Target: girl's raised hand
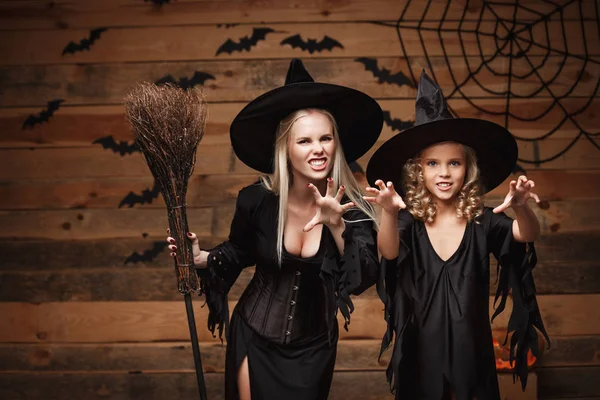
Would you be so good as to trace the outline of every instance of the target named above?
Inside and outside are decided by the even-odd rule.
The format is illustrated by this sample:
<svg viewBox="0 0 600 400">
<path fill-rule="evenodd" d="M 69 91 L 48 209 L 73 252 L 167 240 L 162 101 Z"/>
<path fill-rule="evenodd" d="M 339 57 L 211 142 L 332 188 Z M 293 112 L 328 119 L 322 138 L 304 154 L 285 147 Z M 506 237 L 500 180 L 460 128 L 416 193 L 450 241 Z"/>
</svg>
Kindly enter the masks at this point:
<svg viewBox="0 0 600 400">
<path fill-rule="evenodd" d="M 499 213 L 510 207 L 521 207 L 525 205 L 529 199 L 533 198 L 538 204 L 540 201 L 539 196 L 531 191 L 535 186 L 534 181 L 528 179 L 525 175 L 521 175 L 518 179 L 510 182 L 509 187 L 509 191 L 505 198 L 504 202 L 493 210 L 494 213 Z"/>
<path fill-rule="evenodd" d="M 397 212 L 401 209 L 405 209 L 406 205 L 400 195 L 395 190 L 392 182 L 388 181 L 386 185 L 382 180 L 376 180 L 375 185 L 379 188 L 367 187 L 366 192 L 373 194 L 375 196 L 363 196 L 363 198 L 373 204 L 377 204 L 387 212 L 392 213 Z"/>
</svg>

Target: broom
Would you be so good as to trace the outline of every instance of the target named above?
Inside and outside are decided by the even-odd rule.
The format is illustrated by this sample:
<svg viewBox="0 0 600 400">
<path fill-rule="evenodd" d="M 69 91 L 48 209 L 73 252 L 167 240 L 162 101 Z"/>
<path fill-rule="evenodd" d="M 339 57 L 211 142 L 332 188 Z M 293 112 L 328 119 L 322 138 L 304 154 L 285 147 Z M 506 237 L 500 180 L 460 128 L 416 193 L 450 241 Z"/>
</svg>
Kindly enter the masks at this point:
<svg viewBox="0 0 600 400">
<path fill-rule="evenodd" d="M 191 297 L 191 292 L 199 292 L 200 282 L 194 267 L 191 243 L 186 237 L 188 230 L 185 202 L 188 182 L 195 165 L 197 147 L 204 134 L 207 106 L 202 92 L 196 88 L 186 90 L 170 85 L 158 86 L 151 83 L 140 83 L 134 87 L 124 100 L 127 118 L 130 122 L 137 146 L 143 154 L 151 172 L 159 186 L 168 211 L 170 234 L 176 241 L 177 256 L 174 260 L 178 291 L 184 295 L 198 385 L 201 399 L 206 400 L 206 392 Z"/>
</svg>

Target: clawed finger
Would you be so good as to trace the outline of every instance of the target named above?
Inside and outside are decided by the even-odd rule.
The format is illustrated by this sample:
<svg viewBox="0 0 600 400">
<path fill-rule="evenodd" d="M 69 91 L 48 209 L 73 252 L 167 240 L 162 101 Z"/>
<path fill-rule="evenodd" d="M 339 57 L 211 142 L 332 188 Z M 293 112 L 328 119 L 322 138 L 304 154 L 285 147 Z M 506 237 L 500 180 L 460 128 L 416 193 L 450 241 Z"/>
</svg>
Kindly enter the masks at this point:
<svg viewBox="0 0 600 400">
<path fill-rule="evenodd" d="M 314 197 L 317 201 L 322 197 L 317 187 L 311 183 L 310 182 L 307 186 L 312 192 Z"/>
<path fill-rule="evenodd" d="M 502 204 L 493 209 L 493 213 L 499 213 L 505 210 L 508 206 L 506 202 Z"/>
<path fill-rule="evenodd" d="M 333 188 L 333 180 L 330 176 L 328 179 L 327 177 L 327 183 L 326 196 L 332 196 Z"/>
<path fill-rule="evenodd" d="M 526 188 L 528 188 L 530 190 L 534 188 L 535 186 L 535 182 L 531 180 L 528 180 L 526 184 Z"/>
<path fill-rule="evenodd" d="M 400 206 L 402 209 L 406 209 L 407 207 L 403 199 L 400 196 Z"/>
<path fill-rule="evenodd" d="M 516 189 L 520 189 L 521 188 L 526 187 L 528 181 L 527 180 L 526 176 L 522 175 L 520 176 L 519 177 L 517 181 L 516 188 Z"/>
<path fill-rule="evenodd" d="M 312 230 L 317 223 L 312 220 L 308 223 L 307 223 L 303 229 L 304 232 L 308 232 Z"/>
<path fill-rule="evenodd" d="M 513 194 L 517 189 L 517 181 L 514 180 L 509 183 L 509 194 Z"/>
<path fill-rule="evenodd" d="M 512 194 L 511 196 L 507 196 L 507 197 L 502 204 L 493 209 L 493 211 L 494 213 L 498 213 L 503 211 L 507 209 L 509 207 L 514 196 Z"/>
<path fill-rule="evenodd" d="M 342 199 L 345 191 L 345 186 L 343 185 L 342 184 L 339 188 L 335 198 L 337 202 L 341 202 Z"/>
<path fill-rule="evenodd" d="M 350 202 L 343 205 L 342 204 L 342 208 L 343 212 L 345 212 L 354 207 L 356 205 L 352 202 Z"/>
</svg>

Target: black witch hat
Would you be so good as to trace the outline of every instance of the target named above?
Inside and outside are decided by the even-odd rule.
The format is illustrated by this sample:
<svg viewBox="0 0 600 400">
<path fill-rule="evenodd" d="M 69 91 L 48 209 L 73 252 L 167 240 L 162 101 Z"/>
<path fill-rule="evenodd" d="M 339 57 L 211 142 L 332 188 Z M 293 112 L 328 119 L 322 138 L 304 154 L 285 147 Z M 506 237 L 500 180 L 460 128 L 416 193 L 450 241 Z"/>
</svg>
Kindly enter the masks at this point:
<svg viewBox="0 0 600 400">
<path fill-rule="evenodd" d="M 380 135 L 383 123 L 382 110 L 376 101 L 365 93 L 347 87 L 331 84 L 315 82 L 299 59 L 292 59 L 284 85 L 265 93 L 249 103 L 235 118 L 231 125 L 230 131 L 231 143 L 238 158 L 251 168 L 266 173 L 272 173 L 274 166 L 274 148 L 277 128 L 280 121 L 293 112 L 300 109 L 317 108 L 329 111 L 335 117 L 342 146 L 347 162 L 355 161 L 369 150 Z"/>
<path fill-rule="evenodd" d="M 452 141 L 471 147 L 475 150 L 482 184 L 485 192 L 489 192 L 499 185 L 511 174 L 517 161 L 518 149 L 515 139 L 505 127 L 489 121 L 467 118 L 454 118 L 449 111 L 442 92 L 438 85 L 423 71 L 419 83 L 416 104 L 416 119 L 415 126 L 396 135 L 383 144 L 373 155 L 367 167 L 367 179 L 372 186 L 377 179 L 393 182 L 398 191 L 402 189 L 402 171 L 405 163 L 426 148 L 438 143 Z"/>
</svg>

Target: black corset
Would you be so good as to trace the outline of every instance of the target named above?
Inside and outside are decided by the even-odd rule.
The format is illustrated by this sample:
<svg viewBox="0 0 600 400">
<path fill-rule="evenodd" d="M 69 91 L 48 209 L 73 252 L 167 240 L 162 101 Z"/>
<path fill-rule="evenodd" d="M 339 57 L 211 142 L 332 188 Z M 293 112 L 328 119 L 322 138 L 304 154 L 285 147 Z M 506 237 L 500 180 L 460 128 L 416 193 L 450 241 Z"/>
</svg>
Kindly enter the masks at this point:
<svg viewBox="0 0 600 400">
<path fill-rule="evenodd" d="M 248 325 L 256 332 L 263 337 L 274 342 L 282 344 L 299 344 L 327 332 L 327 324 L 325 312 L 326 299 L 324 286 L 320 277 L 320 268 L 323 258 L 317 256 L 305 259 L 299 258 L 286 253 L 281 268 L 271 264 L 265 267 L 257 265 L 254 277 L 238 302 L 237 308 Z"/>
</svg>

